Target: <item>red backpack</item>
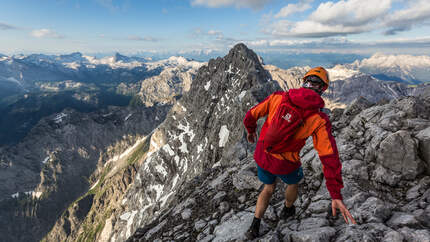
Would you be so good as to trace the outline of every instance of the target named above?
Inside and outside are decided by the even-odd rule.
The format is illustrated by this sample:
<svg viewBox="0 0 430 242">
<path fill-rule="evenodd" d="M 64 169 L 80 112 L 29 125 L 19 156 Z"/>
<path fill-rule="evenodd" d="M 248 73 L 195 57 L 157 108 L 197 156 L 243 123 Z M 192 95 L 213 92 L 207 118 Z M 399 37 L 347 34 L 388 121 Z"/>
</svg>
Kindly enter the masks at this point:
<svg viewBox="0 0 430 242">
<path fill-rule="evenodd" d="M 275 153 L 294 152 L 299 151 L 305 145 L 306 139 L 294 140 L 293 138 L 299 127 L 303 125 L 306 118 L 313 114 L 318 112 L 318 109 L 312 110 L 306 110 L 301 108 L 297 106 L 292 103 L 287 92 L 283 94 L 282 100 L 277 109 L 273 117 L 265 135 L 263 139 L 263 145 L 264 149 L 271 153 Z"/>
</svg>

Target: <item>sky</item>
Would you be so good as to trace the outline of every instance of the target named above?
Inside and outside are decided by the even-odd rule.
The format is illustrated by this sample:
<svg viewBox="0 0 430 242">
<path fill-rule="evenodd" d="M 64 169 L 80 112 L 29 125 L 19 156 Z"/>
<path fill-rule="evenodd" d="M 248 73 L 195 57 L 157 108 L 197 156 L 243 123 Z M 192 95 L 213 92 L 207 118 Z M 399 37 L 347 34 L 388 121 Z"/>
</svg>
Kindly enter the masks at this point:
<svg viewBox="0 0 430 242">
<path fill-rule="evenodd" d="M 174 53 L 227 51 L 236 43 L 243 42 L 256 51 L 271 53 L 325 53 L 368 54 L 379 52 L 390 54 L 410 54 L 417 55 L 430 53 L 430 0 L 346 0 L 338 1 L 304 0 L 293 1 L 277 0 L 80 0 L 0 0 L 0 53 L 9 55 L 23 53 L 63 54 L 72 52 L 93 53 L 109 53 L 118 52 L 131 55 L 142 53 Z"/>
</svg>

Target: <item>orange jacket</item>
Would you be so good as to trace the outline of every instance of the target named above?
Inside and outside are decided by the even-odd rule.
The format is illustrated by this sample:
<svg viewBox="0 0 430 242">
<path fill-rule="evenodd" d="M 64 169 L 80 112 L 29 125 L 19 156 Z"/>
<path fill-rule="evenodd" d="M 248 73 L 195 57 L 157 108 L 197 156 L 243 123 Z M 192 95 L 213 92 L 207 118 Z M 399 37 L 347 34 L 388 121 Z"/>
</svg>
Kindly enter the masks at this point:
<svg viewBox="0 0 430 242">
<path fill-rule="evenodd" d="M 302 142 L 310 136 L 313 137 L 314 148 L 316 149 L 323 165 L 323 172 L 326 179 L 326 184 L 332 198 L 335 199 L 342 199 L 340 191 L 343 186 L 341 174 L 341 165 L 335 140 L 331 132 L 331 123 L 327 115 L 321 112 L 317 112 L 304 120 L 304 124 L 298 128 L 294 138 L 297 142 Z M 262 144 L 262 140 L 281 101 L 283 92 L 275 92 L 260 103 L 252 108 L 248 111 L 244 120 L 244 125 L 249 133 L 255 132 L 256 128 L 256 122 L 259 118 L 268 116 L 262 128 L 255 152 L 254 157 L 258 165 L 271 173 L 280 175 L 289 173 L 300 167 L 301 165 L 299 152 L 285 152 L 281 154 L 275 154 L 265 151 Z M 321 108 L 324 106 L 324 102 L 318 94 L 311 90 L 303 88 L 298 89 L 293 89 L 289 90 L 289 95 L 292 102 L 297 106 L 304 109 Z"/>
</svg>

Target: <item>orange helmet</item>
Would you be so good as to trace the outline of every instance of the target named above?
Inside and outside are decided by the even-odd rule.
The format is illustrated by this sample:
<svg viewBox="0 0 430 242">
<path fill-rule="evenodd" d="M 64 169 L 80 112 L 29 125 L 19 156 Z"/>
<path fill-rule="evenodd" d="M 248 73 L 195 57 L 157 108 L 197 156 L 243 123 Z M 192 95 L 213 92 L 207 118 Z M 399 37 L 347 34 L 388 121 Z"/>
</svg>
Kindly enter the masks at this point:
<svg viewBox="0 0 430 242">
<path fill-rule="evenodd" d="M 327 70 L 322 67 L 317 67 L 310 69 L 305 75 L 303 78 L 304 81 L 306 78 L 306 77 L 314 75 L 319 77 L 327 86 L 328 88 L 329 84 L 329 76 Z"/>
</svg>

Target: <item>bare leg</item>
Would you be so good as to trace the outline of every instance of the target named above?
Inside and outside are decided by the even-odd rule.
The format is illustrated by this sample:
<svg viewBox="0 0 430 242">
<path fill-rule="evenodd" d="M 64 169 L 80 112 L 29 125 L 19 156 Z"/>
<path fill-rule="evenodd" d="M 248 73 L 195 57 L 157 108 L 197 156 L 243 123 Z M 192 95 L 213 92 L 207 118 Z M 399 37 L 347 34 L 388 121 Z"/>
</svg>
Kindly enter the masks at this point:
<svg viewBox="0 0 430 242">
<path fill-rule="evenodd" d="M 255 215 L 256 218 L 262 218 L 267 208 L 271 197 L 275 189 L 275 185 L 276 183 L 268 185 L 266 184 L 265 184 L 263 189 L 259 195 L 256 206 Z"/>
<path fill-rule="evenodd" d="M 298 190 L 298 184 L 290 184 L 292 185 L 287 185 L 287 187 L 285 191 L 285 199 L 286 199 L 285 203 L 286 207 L 290 207 L 293 205 L 297 198 Z"/>
</svg>

